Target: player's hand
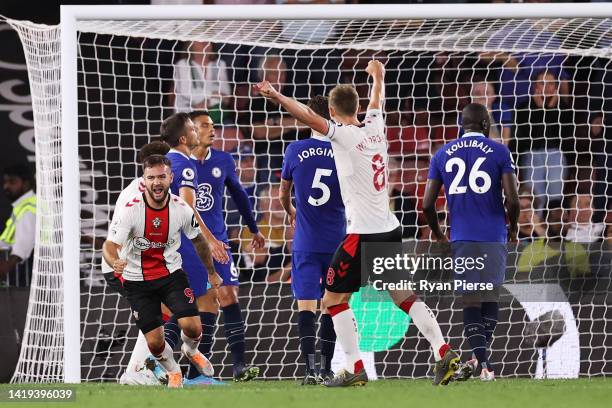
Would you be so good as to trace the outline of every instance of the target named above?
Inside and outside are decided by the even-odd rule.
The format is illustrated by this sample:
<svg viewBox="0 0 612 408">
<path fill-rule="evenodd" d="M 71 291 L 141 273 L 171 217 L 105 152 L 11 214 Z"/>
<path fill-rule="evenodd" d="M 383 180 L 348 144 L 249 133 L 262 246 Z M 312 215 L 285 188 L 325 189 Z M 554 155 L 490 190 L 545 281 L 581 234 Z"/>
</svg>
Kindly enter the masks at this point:
<svg viewBox="0 0 612 408">
<path fill-rule="evenodd" d="M 256 84 L 255 83 L 254 87 L 260 94 L 266 98 L 271 99 L 277 99 L 280 94 L 272 85 L 269 81 L 263 81 Z"/>
<path fill-rule="evenodd" d="M 120 275 L 123 274 L 124 270 L 127 265 L 127 260 L 117 259 L 113 264 L 112 266 L 114 271 L 118 274 Z"/>
<path fill-rule="evenodd" d="M 383 78 L 385 73 L 385 69 L 383 63 L 377 60 L 370 60 L 366 68 L 366 72 L 371 76 L 377 78 Z"/>
<path fill-rule="evenodd" d="M 217 289 L 223 284 L 223 280 L 217 272 L 216 271 L 213 273 L 208 275 L 208 281 L 210 284 L 212 288 Z"/>
<path fill-rule="evenodd" d="M 257 232 L 257 234 L 254 234 L 252 239 L 251 242 L 251 246 L 253 249 L 257 249 L 264 248 L 265 246 L 265 238 L 261 232 Z"/>
<path fill-rule="evenodd" d="M 208 242 L 211 252 L 213 259 L 218 262 L 226 265 L 229 261 L 229 256 L 227 253 L 228 245 L 221 241 L 216 239 L 212 239 L 214 240 Z"/>
<path fill-rule="evenodd" d="M 292 204 L 287 212 L 287 213 L 289 225 L 291 225 L 291 227 L 295 228 L 296 224 L 296 217 L 297 213 L 295 208 Z"/>
</svg>

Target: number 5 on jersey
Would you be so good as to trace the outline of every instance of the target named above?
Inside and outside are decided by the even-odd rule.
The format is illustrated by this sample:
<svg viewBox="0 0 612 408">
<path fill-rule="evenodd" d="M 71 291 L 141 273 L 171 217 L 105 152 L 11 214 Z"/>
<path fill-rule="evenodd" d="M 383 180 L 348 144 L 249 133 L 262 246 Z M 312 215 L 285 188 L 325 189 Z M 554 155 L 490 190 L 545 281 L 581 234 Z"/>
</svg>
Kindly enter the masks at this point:
<svg viewBox="0 0 612 408">
<path fill-rule="evenodd" d="M 323 205 L 329 201 L 331 194 L 329 187 L 320 179 L 323 177 L 327 177 L 332 176 L 333 170 L 329 169 L 317 168 L 314 175 L 312 184 L 310 188 L 322 190 L 321 197 L 317 199 L 313 198 L 311 194 L 308 198 L 308 203 L 313 206 L 319 206 Z"/>
</svg>

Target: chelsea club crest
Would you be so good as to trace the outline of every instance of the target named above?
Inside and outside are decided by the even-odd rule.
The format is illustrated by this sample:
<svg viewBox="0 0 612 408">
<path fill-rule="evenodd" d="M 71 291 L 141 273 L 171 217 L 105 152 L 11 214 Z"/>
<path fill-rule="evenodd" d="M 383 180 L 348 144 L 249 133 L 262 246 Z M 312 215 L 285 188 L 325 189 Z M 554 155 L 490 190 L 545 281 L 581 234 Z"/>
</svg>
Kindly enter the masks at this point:
<svg viewBox="0 0 612 408">
<path fill-rule="evenodd" d="M 214 177 L 217 178 L 221 177 L 221 169 L 218 167 L 214 167 L 211 172 Z"/>
</svg>

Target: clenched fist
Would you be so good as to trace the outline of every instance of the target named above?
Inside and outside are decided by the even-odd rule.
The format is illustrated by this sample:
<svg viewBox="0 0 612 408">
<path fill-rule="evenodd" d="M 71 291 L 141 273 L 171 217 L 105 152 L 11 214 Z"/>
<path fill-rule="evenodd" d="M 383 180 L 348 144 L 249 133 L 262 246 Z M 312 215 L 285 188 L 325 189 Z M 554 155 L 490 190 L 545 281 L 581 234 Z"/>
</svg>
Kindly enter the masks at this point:
<svg viewBox="0 0 612 408">
<path fill-rule="evenodd" d="M 377 60 L 372 60 L 370 61 L 369 61 L 367 66 L 366 71 L 370 76 L 378 78 L 383 78 L 385 73 L 385 69 L 383 63 Z"/>
</svg>

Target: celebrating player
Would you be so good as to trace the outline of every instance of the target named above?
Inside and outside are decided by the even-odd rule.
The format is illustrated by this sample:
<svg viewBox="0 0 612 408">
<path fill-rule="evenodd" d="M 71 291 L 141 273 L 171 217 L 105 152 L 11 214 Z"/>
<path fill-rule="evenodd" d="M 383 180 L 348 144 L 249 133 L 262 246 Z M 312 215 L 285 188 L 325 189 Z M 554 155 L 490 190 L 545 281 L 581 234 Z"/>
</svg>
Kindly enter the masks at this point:
<svg viewBox="0 0 612 408">
<path fill-rule="evenodd" d="M 439 226 L 435 205 L 441 186 L 445 185 L 445 193 L 450 213 L 451 245 L 453 257 L 482 257 L 485 263 L 483 271 L 469 270 L 456 276 L 457 280 L 478 284 L 493 284 L 493 291 L 472 291 L 459 288 L 463 298 L 464 331 L 475 357 L 459 369 L 454 378 L 460 380 L 468 379 L 480 364 L 480 379 L 486 381 L 495 380 L 494 372 L 489 364 L 487 349 L 492 337 L 498 318 L 497 290 L 504 281 L 507 251 L 505 245 L 507 237 L 512 242 L 516 241 L 518 229 L 518 218 L 520 210 L 515 169 L 509 149 L 505 145 L 489 139 L 490 117 L 485 106 L 472 103 L 463 108 L 462 123 L 465 133 L 462 137 L 443 146 L 432 158 L 423 204 L 423 210 L 434 237 L 440 242 L 448 241 Z M 502 189 L 506 199 L 506 207 L 510 225 L 509 232 L 506 226 L 506 218 Z"/>
<path fill-rule="evenodd" d="M 103 254 L 107 263 L 112 266 L 115 272 L 123 276 L 125 291 L 138 327 L 145 336 L 149 349 L 168 373 L 168 386 L 174 388 L 182 387 L 182 376 L 180 368 L 173 356 L 173 351 L 164 338 L 161 304 L 165 304 L 177 319 L 183 343 L 181 350 L 203 375 L 212 375 L 212 365 L 197 349 L 201 336 L 201 327 L 194 298 L 186 276 L 181 267 L 181 257 L 178 251 L 181 241 L 181 231 L 192 242 L 202 262 L 207 264 L 211 284 L 217 288 L 222 280 L 215 271 L 211 260 L 209 247 L 199 231 L 195 214 L 183 200 L 169 193 L 172 176 L 169 159 L 160 155 L 153 155 L 143 161 L 145 192 L 135 196 L 120 209 L 109 231 L 108 237 L 103 246 Z"/>
<path fill-rule="evenodd" d="M 156 384 L 158 380 L 150 374 L 147 370 L 143 370 L 147 358 L 150 354 L 144 335 L 139 331 L 138 337 L 133 349 L 125 373 L 120 377 L 120 382 L 124 384 L 138 384 L 142 385 L 151 383 Z M 137 177 L 121 192 L 115 204 L 115 211 L 111 221 L 111 225 L 115 222 L 120 211 L 135 195 L 142 194 L 145 190 L 144 177 Z M 101 268 L 105 279 L 110 288 L 125 296 L 125 292 L 121 279 L 121 275 L 116 275 L 112 267 L 107 263 L 103 256 Z M 166 143 L 159 141 L 155 141 L 143 146 L 140 150 L 138 155 L 141 163 L 151 155 L 164 155 L 168 152 L 170 148 Z M 163 381 L 167 380 L 165 372 L 155 370 Z M 163 314 L 170 314 L 168 310 L 162 305 Z"/>
<path fill-rule="evenodd" d="M 209 227 L 215 238 L 227 244 L 228 240 L 227 229 L 224 220 L 224 194 L 226 186 L 240 213 L 253 236 L 252 243 L 253 248 L 264 248 L 265 239 L 258 229 L 248 195 L 238 179 L 235 162 L 230 154 L 212 148 L 215 134 L 214 124 L 207 111 L 194 111 L 189 114 L 198 132 L 199 144 L 192 152 L 192 160 L 196 168 L 197 193 L 195 207 L 203 220 Z M 231 259 L 231 251 L 226 249 L 230 262 L 225 264 L 215 262 L 215 268 L 224 281 L 218 289 L 209 289 L 204 297 L 198 299 L 198 307 L 202 323 L 203 337 L 199 350 L 205 355 L 209 355 L 212 345 L 215 325 L 220 307 L 223 312 L 226 339 L 232 355 L 234 381 L 248 381 L 258 376 L 259 368 L 245 365 L 245 329 L 238 298 L 238 271 Z M 192 366 L 189 376 L 195 374 Z"/>
<path fill-rule="evenodd" d="M 335 253 L 326 278 L 326 290 L 322 301 L 332 317 L 337 337 L 345 353 L 347 364 L 346 368 L 324 384 L 330 387 L 364 385 L 368 379 L 359 351 L 357 326 L 354 315 L 348 304 L 351 295 L 359 290 L 361 285 L 361 242 L 390 242 L 401 243 L 402 234 L 399 222 L 390 210 L 388 188 L 386 180 L 387 145 L 382 108 L 384 97 L 384 65 L 378 61 L 372 59 L 365 70 L 373 80 L 370 99 L 364 123 L 358 121 L 359 96 L 353 86 L 339 85 L 332 90 L 329 97 L 329 113 L 334 122 L 326 120 L 301 103 L 278 92 L 266 81 L 256 85 L 263 96 L 274 99 L 297 119 L 316 131 L 329 137 L 332 145 L 347 221 L 347 235 Z M 410 291 L 389 291 L 394 303 L 411 317 L 416 326 L 431 344 L 436 362 L 434 384 L 448 384 L 459 362 L 459 357 L 444 340 L 441 331 L 432 311 Z"/>
<path fill-rule="evenodd" d="M 311 138 L 291 143 L 286 150 L 282 169 L 280 193 L 280 200 L 295 230 L 292 251 L 292 261 L 291 282 L 293 295 L 298 305 L 298 327 L 302 356 L 307 370 L 301 385 L 311 385 L 323 382 L 333 377 L 331 367 L 336 337 L 331 317 L 325 308 L 321 307 L 321 315 L 319 335 L 321 354 L 320 371 L 316 373 L 315 356 L 315 315 L 318 300 L 322 298 L 324 290 L 323 282 L 334 253 L 345 234 L 345 216 L 331 143 L 327 137 L 313 130 Z M 307 104 L 314 112 L 323 117 L 329 119 L 329 112 L 327 98 L 315 95 Z M 293 186 L 295 193 L 295 208 L 291 202 L 291 190 Z"/>
</svg>

